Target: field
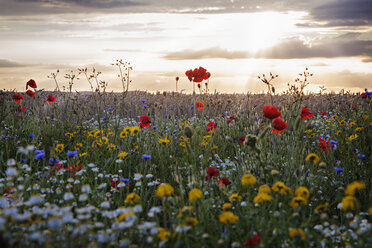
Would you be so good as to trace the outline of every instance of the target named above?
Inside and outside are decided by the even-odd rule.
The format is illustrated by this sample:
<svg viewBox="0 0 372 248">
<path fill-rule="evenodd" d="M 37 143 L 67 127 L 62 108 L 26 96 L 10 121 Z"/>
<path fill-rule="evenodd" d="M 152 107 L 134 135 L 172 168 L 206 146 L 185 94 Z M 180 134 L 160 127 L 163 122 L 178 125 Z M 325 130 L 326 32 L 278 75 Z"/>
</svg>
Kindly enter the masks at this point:
<svg viewBox="0 0 372 248">
<path fill-rule="evenodd" d="M 31 80 L 27 83 L 32 93 L 1 91 L 0 166 L 0 230 L 2 247 L 271 247 L 372 247 L 372 198 L 371 133 L 372 117 L 370 92 L 359 94 L 345 93 L 326 93 L 305 95 L 301 87 L 289 89 L 285 94 L 275 95 L 270 86 L 267 94 L 209 94 L 205 93 L 190 95 L 175 92 L 151 93 L 140 91 L 126 91 L 122 93 L 106 93 L 104 84 L 89 93 L 77 93 L 62 91 L 46 92 L 35 88 Z"/>
</svg>

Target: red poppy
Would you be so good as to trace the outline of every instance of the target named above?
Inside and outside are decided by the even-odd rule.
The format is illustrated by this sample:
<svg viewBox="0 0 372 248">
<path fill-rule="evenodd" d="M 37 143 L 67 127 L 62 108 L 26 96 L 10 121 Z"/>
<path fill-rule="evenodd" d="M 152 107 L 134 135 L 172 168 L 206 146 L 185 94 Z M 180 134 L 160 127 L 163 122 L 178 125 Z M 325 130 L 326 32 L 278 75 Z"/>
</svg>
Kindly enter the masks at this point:
<svg viewBox="0 0 372 248">
<path fill-rule="evenodd" d="M 327 112 L 323 111 L 321 113 L 320 111 L 320 115 L 323 117 L 326 116 L 330 116 L 329 115 Z"/>
<path fill-rule="evenodd" d="M 224 177 L 222 177 L 222 179 L 221 177 L 218 183 L 218 184 L 220 187 L 230 185 L 228 184 L 232 184 L 231 183 L 228 178 Z"/>
<path fill-rule="evenodd" d="M 199 83 L 203 80 L 204 80 L 208 79 L 210 74 L 209 74 L 205 68 L 201 67 L 197 68 L 193 69 L 195 70 L 191 70 L 191 69 L 185 72 L 185 73 L 191 83 L 191 81 L 198 83 Z"/>
<path fill-rule="evenodd" d="M 282 115 L 278 108 L 274 106 L 270 105 L 267 105 L 263 106 L 263 114 L 266 118 L 271 119 L 271 120 L 276 118 L 282 116 Z"/>
<path fill-rule="evenodd" d="M 279 133 L 283 131 L 287 128 L 288 128 L 288 124 L 283 120 L 280 118 L 275 118 L 273 121 L 273 127 L 272 131 L 275 133 Z"/>
<path fill-rule="evenodd" d="M 301 113 L 302 120 L 306 120 L 307 118 L 311 118 L 313 115 L 313 113 L 310 113 L 309 110 L 310 109 L 308 109 L 304 107 L 303 106 Z"/>
<path fill-rule="evenodd" d="M 47 102 L 51 103 L 49 102 L 55 102 L 56 99 L 57 98 L 51 95 L 49 95 L 46 101 Z"/>
<path fill-rule="evenodd" d="M 25 112 L 26 111 L 26 107 L 19 107 L 18 110 L 20 112 Z"/>
<path fill-rule="evenodd" d="M 260 244 L 261 240 L 261 239 L 258 234 L 256 234 L 251 238 L 247 240 L 247 241 L 243 243 L 243 248 L 253 248 L 257 243 L 257 245 Z"/>
<path fill-rule="evenodd" d="M 75 173 L 81 170 L 82 169 L 82 165 L 72 165 L 70 166 L 69 166 L 65 169 L 68 171 L 72 172 L 72 176 L 75 176 Z"/>
<path fill-rule="evenodd" d="M 28 87 L 35 88 L 37 88 L 36 82 L 34 80 L 30 79 L 26 84 L 26 89 L 27 91 Z"/>
<path fill-rule="evenodd" d="M 110 180 L 110 182 L 113 188 L 118 189 L 118 184 L 120 183 L 120 179 L 117 177 L 111 177 Z"/>
<path fill-rule="evenodd" d="M 229 124 L 234 120 L 235 120 L 235 115 L 232 115 L 232 117 L 231 115 L 227 121 L 228 125 Z"/>
<path fill-rule="evenodd" d="M 200 108 L 198 109 L 204 109 L 204 103 L 200 101 L 197 101 L 195 107 L 196 105 L 196 109 Z"/>
<path fill-rule="evenodd" d="M 219 171 L 212 167 L 210 168 L 208 168 L 207 172 L 207 176 L 205 178 L 206 181 L 210 180 L 212 177 L 216 177 L 219 176 L 220 172 L 219 174 Z"/>
<path fill-rule="evenodd" d="M 148 115 L 144 115 L 140 117 L 140 122 L 141 122 L 140 127 L 142 130 L 142 128 L 150 126 L 151 122 L 150 117 Z"/>
<path fill-rule="evenodd" d="M 214 129 L 215 131 L 215 129 L 217 125 L 217 124 L 213 122 L 209 122 L 207 125 L 207 130 L 208 132 L 212 132 Z"/>
<path fill-rule="evenodd" d="M 15 103 L 20 103 L 22 99 L 23 100 L 24 99 L 22 95 L 16 93 L 13 95 L 13 99 L 15 100 Z"/>
<path fill-rule="evenodd" d="M 246 138 L 244 137 L 246 136 L 241 136 L 239 139 L 239 144 L 243 144 L 244 143 Z"/>
<path fill-rule="evenodd" d="M 320 136 L 319 135 L 319 140 L 318 147 L 322 148 L 323 151 L 326 152 L 330 151 L 331 147 L 330 140 L 326 141 L 326 139 Z"/>
<path fill-rule="evenodd" d="M 35 95 L 35 93 L 33 91 L 29 90 L 28 90 L 24 93 L 27 95 L 31 97 L 34 97 Z"/>
<path fill-rule="evenodd" d="M 368 95 L 364 92 L 360 94 L 360 97 L 364 99 L 367 99 L 368 96 L 366 96 Z"/>
</svg>

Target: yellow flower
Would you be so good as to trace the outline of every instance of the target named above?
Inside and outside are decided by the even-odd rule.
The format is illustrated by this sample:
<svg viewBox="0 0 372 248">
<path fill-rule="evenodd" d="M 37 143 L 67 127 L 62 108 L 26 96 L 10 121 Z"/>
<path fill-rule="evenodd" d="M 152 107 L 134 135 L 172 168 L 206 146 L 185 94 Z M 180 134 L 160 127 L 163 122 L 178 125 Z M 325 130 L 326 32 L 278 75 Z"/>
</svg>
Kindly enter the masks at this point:
<svg viewBox="0 0 372 248">
<path fill-rule="evenodd" d="M 100 130 L 96 129 L 95 131 L 94 129 L 94 137 L 97 138 L 99 137 L 101 133 Z"/>
<path fill-rule="evenodd" d="M 270 194 L 271 192 L 271 188 L 267 185 L 261 185 L 258 190 L 258 194 Z"/>
<path fill-rule="evenodd" d="M 186 143 L 185 142 L 181 142 L 179 145 L 179 146 L 184 147 L 186 147 Z"/>
<path fill-rule="evenodd" d="M 272 200 L 272 196 L 268 194 L 264 193 L 258 193 L 256 197 L 253 200 L 253 201 L 255 204 L 258 203 L 262 203 L 266 201 L 270 201 Z"/>
<path fill-rule="evenodd" d="M 222 207 L 222 210 L 225 211 L 231 208 L 232 208 L 232 204 L 230 203 L 224 203 Z"/>
<path fill-rule="evenodd" d="M 290 190 L 284 183 L 279 181 L 280 182 L 276 182 L 272 187 L 272 189 L 273 191 L 282 193 L 287 194 Z"/>
<path fill-rule="evenodd" d="M 312 161 L 314 164 L 319 162 L 320 160 L 320 158 L 314 153 L 310 153 L 310 155 L 309 153 L 305 159 L 305 161 Z"/>
<path fill-rule="evenodd" d="M 183 217 L 183 215 L 187 212 L 191 212 L 192 210 L 192 206 L 184 206 L 182 210 L 179 212 L 178 216 L 179 218 Z"/>
<path fill-rule="evenodd" d="M 350 122 L 348 126 L 351 127 L 358 125 L 356 123 L 356 121 L 352 121 L 354 122 Z"/>
<path fill-rule="evenodd" d="M 356 208 L 357 204 L 357 200 L 354 196 L 350 195 L 343 197 L 342 202 L 341 200 L 342 210 L 345 211 L 350 210 L 354 210 Z"/>
<path fill-rule="evenodd" d="M 182 125 L 182 127 L 184 127 L 190 125 L 190 122 L 188 121 L 184 121 Z"/>
<path fill-rule="evenodd" d="M 305 187 L 298 187 L 295 191 L 295 195 L 297 196 L 304 197 L 302 198 L 308 199 L 310 195 L 310 194 L 307 188 Z"/>
<path fill-rule="evenodd" d="M 79 154 L 79 157 L 87 156 L 88 153 L 86 152 Z"/>
<path fill-rule="evenodd" d="M 120 138 L 125 138 L 127 136 L 127 132 L 123 130 L 120 134 Z"/>
<path fill-rule="evenodd" d="M 372 215 L 372 205 L 368 210 L 369 214 Z"/>
<path fill-rule="evenodd" d="M 233 194 L 229 197 L 230 201 L 240 201 L 242 199 L 242 195 L 241 197 L 238 193 L 235 193 Z"/>
<path fill-rule="evenodd" d="M 83 146 L 83 144 L 81 143 L 77 143 L 75 146 L 75 150 L 80 150 Z"/>
<path fill-rule="evenodd" d="M 319 213 L 327 210 L 327 208 L 329 204 L 326 202 L 326 203 L 318 205 L 314 210 L 315 213 Z"/>
<path fill-rule="evenodd" d="M 291 201 L 290 204 L 290 205 L 295 208 L 296 207 L 298 207 L 300 205 L 305 205 L 307 204 L 307 200 L 303 197 L 299 196 L 294 197 Z"/>
<path fill-rule="evenodd" d="M 361 127 L 358 127 L 354 129 L 354 132 L 359 132 L 363 130 L 365 128 Z"/>
<path fill-rule="evenodd" d="M 165 230 L 165 229 L 160 227 L 159 229 L 158 227 L 158 232 L 157 237 L 161 240 L 167 240 L 170 235 L 170 232 Z"/>
<path fill-rule="evenodd" d="M 207 140 L 212 136 L 210 135 L 205 135 L 207 136 L 203 136 L 203 139 Z"/>
<path fill-rule="evenodd" d="M 102 140 L 104 144 L 107 144 L 109 140 L 108 139 L 108 138 L 104 136 L 103 138 L 102 136 Z"/>
<path fill-rule="evenodd" d="M 196 188 L 192 190 L 191 190 L 188 195 L 190 203 L 191 202 L 196 201 L 198 199 L 202 198 L 203 196 L 203 195 L 202 191 Z"/>
<path fill-rule="evenodd" d="M 335 115 L 330 118 L 333 120 L 335 120 L 339 118 L 337 117 L 339 116 Z"/>
<path fill-rule="evenodd" d="M 189 226 L 194 226 L 198 224 L 198 220 L 196 218 L 192 217 L 187 217 L 186 220 L 186 225 Z"/>
<path fill-rule="evenodd" d="M 121 214 L 118 218 L 119 223 L 120 222 L 124 220 L 129 216 L 132 216 L 133 214 L 133 212 L 132 211 L 125 213 Z"/>
<path fill-rule="evenodd" d="M 358 138 L 358 136 L 359 135 L 356 134 L 352 135 L 348 138 L 350 141 L 354 140 Z"/>
<path fill-rule="evenodd" d="M 70 138 L 71 138 L 75 135 L 72 133 L 69 132 L 65 133 L 65 136 L 69 137 Z"/>
<path fill-rule="evenodd" d="M 118 158 L 123 159 L 126 157 L 127 157 L 128 153 L 124 151 L 120 151 L 118 155 Z"/>
<path fill-rule="evenodd" d="M 160 138 L 158 142 L 161 144 L 169 144 L 170 142 L 170 141 L 166 136 L 163 140 L 161 137 L 161 140 Z"/>
<path fill-rule="evenodd" d="M 57 144 L 55 148 L 55 151 L 58 152 L 62 152 L 64 149 L 64 144 Z"/>
<path fill-rule="evenodd" d="M 343 132 L 340 130 L 339 130 L 335 133 L 338 135 L 339 135 Z"/>
<path fill-rule="evenodd" d="M 168 196 L 173 194 L 174 192 L 174 188 L 170 185 L 166 183 L 163 183 L 159 185 L 156 191 L 156 196 L 160 197 L 161 198 L 165 196 Z"/>
<path fill-rule="evenodd" d="M 365 184 L 357 181 L 351 183 L 346 187 L 345 192 L 345 194 L 348 195 L 355 195 L 356 190 L 360 190 L 365 188 L 366 187 Z"/>
<path fill-rule="evenodd" d="M 346 121 L 345 120 L 341 120 L 339 123 L 340 126 L 344 126 L 346 123 Z"/>
<path fill-rule="evenodd" d="M 241 180 L 242 186 L 246 186 L 255 185 L 257 181 L 255 177 L 251 174 L 246 174 L 242 176 Z"/>
<path fill-rule="evenodd" d="M 201 142 L 201 146 L 202 144 L 205 148 L 206 146 L 207 148 L 208 142 L 204 140 Z"/>
<path fill-rule="evenodd" d="M 312 129 L 308 129 L 304 132 L 307 133 L 312 133 L 314 131 Z"/>
<path fill-rule="evenodd" d="M 368 115 L 364 115 L 363 118 L 364 121 L 367 121 L 369 117 Z"/>
<path fill-rule="evenodd" d="M 128 203 L 133 204 L 137 202 L 140 198 L 140 196 L 133 192 L 134 193 L 131 193 L 126 196 L 125 203 Z"/>
<path fill-rule="evenodd" d="M 116 145 L 111 143 L 112 144 L 110 144 L 106 147 L 110 150 L 116 150 Z"/>
<path fill-rule="evenodd" d="M 132 136 L 133 136 L 140 131 L 140 128 L 138 126 L 134 126 L 130 128 L 130 132 Z"/>
<path fill-rule="evenodd" d="M 114 133 L 110 131 L 110 132 L 107 133 L 107 137 L 108 136 L 112 137 L 116 135 Z"/>
<path fill-rule="evenodd" d="M 225 223 L 225 224 L 229 223 L 232 224 L 236 222 L 237 220 L 238 222 L 239 217 L 234 214 L 235 213 L 228 211 L 223 212 L 220 216 L 219 214 L 219 220 L 221 223 Z"/>
<path fill-rule="evenodd" d="M 305 240 L 305 233 L 303 229 L 290 229 L 289 234 L 290 237 L 293 238 L 297 238 L 297 237 L 301 239 L 301 240 Z"/>
</svg>

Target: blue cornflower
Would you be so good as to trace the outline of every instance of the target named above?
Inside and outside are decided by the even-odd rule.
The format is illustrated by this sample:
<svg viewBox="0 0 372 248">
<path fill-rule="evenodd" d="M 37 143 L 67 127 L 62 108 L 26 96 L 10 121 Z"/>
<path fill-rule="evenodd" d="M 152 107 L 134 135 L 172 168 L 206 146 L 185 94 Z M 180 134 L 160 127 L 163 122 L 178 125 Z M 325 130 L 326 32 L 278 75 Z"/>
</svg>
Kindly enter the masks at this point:
<svg viewBox="0 0 372 248">
<path fill-rule="evenodd" d="M 33 138 L 35 135 L 33 133 L 31 133 L 27 135 L 29 136 L 27 137 Z"/>
<path fill-rule="evenodd" d="M 194 109 L 194 105 L 190 105 L 190 107 L 189 105 L 190 109 Z"/>
<path fill-rule="evenodd" d="M 147 100 L 143 99 L 141 101 L 142 103 L 146 103 Z"/>
<path fill-rule="evenodd" d="M 73 151 L 68 150 L 67 153 L 67 154 L 69 157 L 73 157 L 77 156 L 77 150 Z"/>
<path fill-rule="evenodd" d="M 127 178 L 123 178 L 123 176 L 120 180 L 120 181 L 125 183 L 129 183 L 129 179 Z"/>
<path fill-rule="evenodd" d="M 168 116 L 168 114 L 165 114 L 164 117 L 167 118 Z"/>
<path fill-rule="evenodd" d="M 104 122 L 106 120 L 106 116 L 105 115 L 102 119 Z"/>
<path fill-rule="evenodd" d="M 108 112 L 112 112 L 114 110 L 112 108 L 108 108 Z"/>
<path fill-rule="evenodd" d="M 335 172 L 339 175 L 342 175 L 342 172 L 344 172 L 344 168 L 342 168 L 334 167 Z"/>
<path fill-rule="evenodd" d="M 152 126 L 151 128 L 155 130 L 156 128 L 156 126 Z"/>
<path fill-rule="evenodd" d="M 149 155 L 143 154 L 142 157 L 142 159 L 146 160 L 151 159 L 151 155 Z"/>
<path fill-rule="evenodd" d="M 332 140 L 330 142 L 331 146 L 335 151 L 337 147 L 337 143 L 339 142 Z"/>
<path fill-rule="evenodd" d="M 146 110 L 149 106 L 148 105 L 144 105 L 144 107 Z"/>
<path fill-rule="evenodd" d="M 8 139 L 10 137 L 8 136 L 4 134 L 3 133 L 3 138 Z"/>
<path fill-rule="evenodd" d="M 371 92 L 365 91 L 365 94 L 369 96 L 372 95 L 372 90 Z"/>
<path fill-rule="evenodd" d="M 135 152 L 132 148 L 131 150 L 131 154 L 134 154 Z"/>
<path fill-rule="evenodd" d="M 43 150 L 35 150 L 35 152 L 33 152 L 37 155 L 35 155 L 35 159 L 38 160 L 44 157 L 45 155 L 45 151 Z"/>
<path fill-rule="evenodd" d="M 26 161 L 26 159 L 25 158 L 21 158 L 21 163 L 27 162 Z"/>
<path fill-rule="evenodd" d="M 358 158 L 363 159 L 365 159 L 366 156 L 363 154 L 358 154 Z"/>
<path fill-rule="evenodd" d="M 49 159 L 50 163 L 55 164 L 56 164 L 60 161 L 57 159 L 51 158 Z"/>
<path fill-rule="evenodd" d="M 326 139 L 330 139 L 330 135 L 327 134 L 324 138 Z"/>
</svg>

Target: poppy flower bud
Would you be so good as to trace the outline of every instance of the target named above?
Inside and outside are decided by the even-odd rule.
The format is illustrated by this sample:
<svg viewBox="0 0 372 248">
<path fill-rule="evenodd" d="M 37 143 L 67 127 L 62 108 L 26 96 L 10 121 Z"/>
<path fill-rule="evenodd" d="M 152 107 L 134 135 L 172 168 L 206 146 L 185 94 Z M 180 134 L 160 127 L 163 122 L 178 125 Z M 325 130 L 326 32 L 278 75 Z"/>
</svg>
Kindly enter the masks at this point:
<svg viewBox="0 0 372 248">
<path fill-rule="evenodd" d="M 258 137 L 254 135 L 250 134 L 249 133 L 246 137 L 245 144 L 246 144 L 251 147 L 255 147 L 256 145 L 256 143 L 258 139 Z"/>
<path fill-rule="evenodd" d="M 194 132 L 192 128 L 193 127 L 187 126 L 186 126 L 184 130 L 184 135 L 185 133 L 186 137 L 191 138 L 193 136 L 193 132 Z"/>
</svg>

